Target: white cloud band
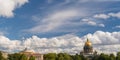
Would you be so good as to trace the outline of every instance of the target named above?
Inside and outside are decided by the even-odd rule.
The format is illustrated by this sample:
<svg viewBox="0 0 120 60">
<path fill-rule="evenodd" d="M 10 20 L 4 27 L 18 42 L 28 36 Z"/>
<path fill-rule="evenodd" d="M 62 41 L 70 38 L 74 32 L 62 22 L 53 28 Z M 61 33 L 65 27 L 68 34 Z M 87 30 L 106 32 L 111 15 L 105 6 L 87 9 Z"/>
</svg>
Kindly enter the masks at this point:
<svg viewBox="0 0 120 60">
<path fill-rule="evenodd" d="M 94 49 L 102 52 L 103 50 L 103 52 L 108 51 L 109 53 L 112 52 L 116 52 L 120 51 L 117 49 L 120 49 L 119 46 L 120 48 L 120 32 L 111 32 L 113 33 L 108 32 L 98 31 L 93 34 L 88 34 L 82 37 L 77 37 L 79 36 L 69 34 L 62 36 L 50 38 L 40 38 L 36 36 L 32 36 L 31 38 L 28 38 L 23 41 L 17 40 L 11 40 L 4 36 L 0 36 L 0 50 L 9 51 L 7 52 L 12 52 L 19 51 L 25 48 L 26 47 L 33 49 L 38 52 L 42 53 L 55 52 L 57 53 L 62 52 L 66 52 L 71 54 L 78 53 L 83 49 L 84 42 L 85 42 L 88 37 L 93 44 Z M 112 46 L 112 50 L 111 48 Z"/>
</svg>

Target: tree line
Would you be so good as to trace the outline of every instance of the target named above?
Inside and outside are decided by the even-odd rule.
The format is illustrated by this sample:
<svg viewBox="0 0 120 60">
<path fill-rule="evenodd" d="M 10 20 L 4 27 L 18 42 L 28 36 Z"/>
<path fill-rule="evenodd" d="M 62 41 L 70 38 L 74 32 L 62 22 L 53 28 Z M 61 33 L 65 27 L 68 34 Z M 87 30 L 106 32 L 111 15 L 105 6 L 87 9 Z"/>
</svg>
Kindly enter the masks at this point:
<svg viewBox="0 0 120 60">
<path fill-rule="evenodd" d="M 44 55 L 44 60 L 90 60 L 88 58 L 83 56 L 83 55 L 78 54 L 74 55 L 70 55 L 66 53 L 58 53 L 60 54 L 53 53 L 49 53 Z M 116 56 L 113 54 L 106 54 L 102 53 L 98 55 L 94 55 L 91 60 L 120 60 L 120 52 L 118 52 Z"/>
<path fill-rule="evenodd" d="M 84 55 L 78 54 L 72 55 L 65 53 L 57 53 L 59 54 L 53 53 L 47 53 L 49 54 L 44 54 L 44 60 L 88 60 L 88 58 L 83 56 Z M 2 52 L 0 52 L 0 60 L 31 60 L 35 60 L 35 57 L 33 56 L 29 57 L 29 59 L 28 58 L 26 55 L 17 53 L 11 54 L 8 55 L 8 58 L 4 58 L 2 54 Z M 95 55 L 92 57 L 92 60 L 120 60 L 120 53 L 119 51 L 116 55 L 116 56 L 113 54 L 105 54 L 103 53 Z"/>
<path fill-rule="evenodd" d="M 33 56 L 28 57 L 24 54 L 15 53 L 13 54 L 8 54 L 8 58 L 4 58 L 2 54 L 2 52 L 0 52 L 0 60 L 35 60 L 35 57 Z"/>
</svg>

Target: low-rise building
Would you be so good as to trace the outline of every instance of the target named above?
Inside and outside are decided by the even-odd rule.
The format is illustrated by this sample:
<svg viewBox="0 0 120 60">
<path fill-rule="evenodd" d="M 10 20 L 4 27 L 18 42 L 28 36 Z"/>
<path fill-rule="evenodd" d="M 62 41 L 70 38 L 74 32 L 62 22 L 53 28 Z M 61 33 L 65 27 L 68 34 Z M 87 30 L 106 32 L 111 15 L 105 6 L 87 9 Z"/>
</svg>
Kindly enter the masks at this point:
<svg viewBox="0 0 120 60">
<path fill-rule="evenodd" d="M 33 50 L 30 50 L 26 48 L 22 51 L 18 53 L 23 54 L 25 54 L 28 58 L 28 59 L 32 56 L 36 57 L 35 58 L 35 60 L 43 60 L 43 54 L 37 53 Z"/>
</svg>

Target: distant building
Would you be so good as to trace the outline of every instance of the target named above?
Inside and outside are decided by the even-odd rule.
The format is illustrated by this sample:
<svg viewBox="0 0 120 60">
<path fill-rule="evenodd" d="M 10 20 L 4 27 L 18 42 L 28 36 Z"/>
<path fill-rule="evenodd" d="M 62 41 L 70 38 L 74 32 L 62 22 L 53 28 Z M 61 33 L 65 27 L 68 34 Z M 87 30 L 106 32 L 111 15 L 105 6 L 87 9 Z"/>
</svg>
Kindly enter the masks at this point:
<svg viewBox="0 0 120 60">
<path fill-rule="evenodd" d="M 84 56 L 85 58 L 86 56 L 89 60 L 93 60 L 92 59 L 96 54 L 97 56 L 97 51 L 93 51 L 93 49 L 92 44 L 89 40 L 88 38 L 84 45 L 83 49 L 84 50 L 79 53 Z"/>
<path fill-rule="evenodd" d="M 35 53 L 35 51 L 33 50 L 29 50 L 26 48 L 22 51 L 18 53 L 23 54 L 25 54 L 28 58 L 28 59 L 32 56 L 36 57 L 35 58 L 35 60 L 43 60 L 43 55 L 39 53 Z"/>
</svg>

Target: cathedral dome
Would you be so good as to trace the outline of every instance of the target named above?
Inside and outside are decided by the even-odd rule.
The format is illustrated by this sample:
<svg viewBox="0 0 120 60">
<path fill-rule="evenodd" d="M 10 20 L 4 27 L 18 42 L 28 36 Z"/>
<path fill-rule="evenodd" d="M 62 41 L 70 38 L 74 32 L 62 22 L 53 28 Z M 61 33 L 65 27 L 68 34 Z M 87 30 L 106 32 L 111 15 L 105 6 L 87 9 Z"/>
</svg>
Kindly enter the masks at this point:
<svg viewBox="0 0 120 60">
<path fill-rule="evenodd" d="M 85 41 L 85 46 L 92 46 L 92 43 L 87 39 L 86 43 Z"/>
<path fill-rule="evenodd" d="M 83 48 L 85 54 L 93 53 L 93 49 L 92 44 L 87 38 L 87 42 L 86 40 L 84 47 Z"/>
</svg>

